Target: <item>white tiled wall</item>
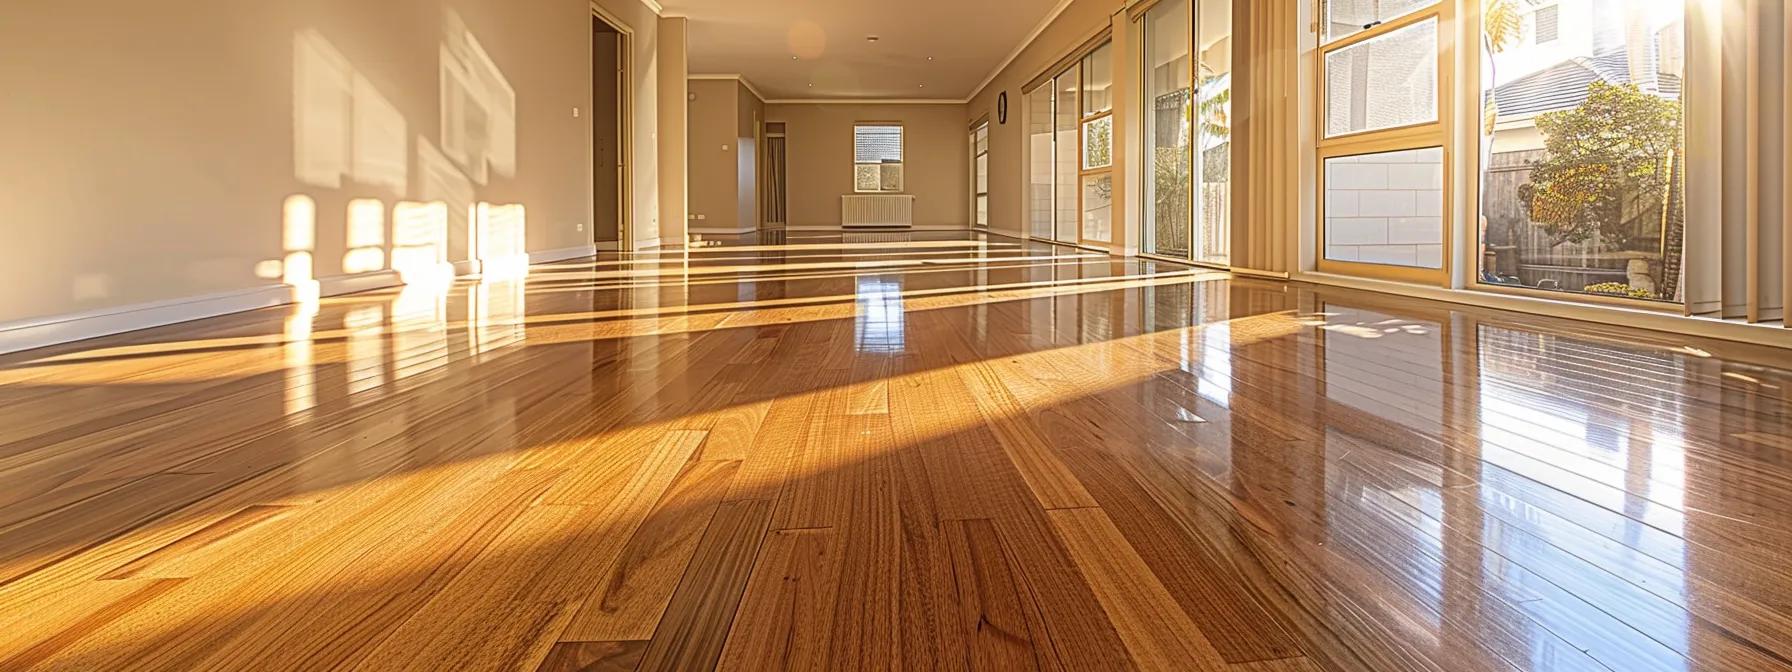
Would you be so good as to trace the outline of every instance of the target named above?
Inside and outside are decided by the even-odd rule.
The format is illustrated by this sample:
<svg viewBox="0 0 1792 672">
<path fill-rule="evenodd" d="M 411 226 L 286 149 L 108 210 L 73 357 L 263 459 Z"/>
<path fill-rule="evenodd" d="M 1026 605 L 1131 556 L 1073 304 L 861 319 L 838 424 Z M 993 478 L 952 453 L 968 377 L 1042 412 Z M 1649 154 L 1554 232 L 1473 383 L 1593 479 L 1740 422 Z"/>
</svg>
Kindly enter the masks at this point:
<svg viewBox="0 0 1792 672">
<path fill-rule="evenodd" d="M 1440 147 L 1327 159 L 1325 163 L 1326 195 L 1325 201 L 1326 259 L 1441 269 L 1443 250 L 1443 153 Z"/>
</svg>

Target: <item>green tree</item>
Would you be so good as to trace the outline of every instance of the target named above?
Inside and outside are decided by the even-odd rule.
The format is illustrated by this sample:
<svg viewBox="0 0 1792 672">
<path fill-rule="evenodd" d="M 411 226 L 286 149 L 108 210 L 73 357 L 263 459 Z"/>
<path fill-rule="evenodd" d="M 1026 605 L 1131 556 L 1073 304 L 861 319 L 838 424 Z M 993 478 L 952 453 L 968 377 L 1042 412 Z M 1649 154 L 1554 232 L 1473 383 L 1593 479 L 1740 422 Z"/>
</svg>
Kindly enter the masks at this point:
<svg viewBox="0 0 1792 672">
<path fill-rule="evenodd" d="M 1484 5 L 1482 18 L 1484 35 L 1487 47 L 1491 53 L 1499 53 L 1515 43 L 1520 36 L 1522 27 L 1522 14 L 1517 0 L 1488 0 Z"/>
<path fill-rule="evenodd" d="M 1498 54 L 1516 43 L 1521 36 L 1523 15 L 1516 0 L 1487 0 L 1483 7 L 1482 22 L 1484 47 L 1488 54 Z M 1498 102 L 1491 94 L 1491 85 L 1483 96 L 1483 136 L 1493 136 L 1498 116 Z M 1497 75 L 1489 76 L 1490 82 L 1497 81 Z"/>
<path fill-rule="evenodd" d="M 1589 85 L 1588 98 L 1579 107 L 1540 115 L 1535 124 L 1545 137 L 1545 157 L 1534 163 L 1529 183 L 1520 188 L 1520 196 L 1532 221 L 1540 225 L 1557 241 L 1584 242 L 1596 232 L 1622 250 L 1632 233 L 1624 224 L 1624 205 L 1628 200 L 1643 197 L 1660 199 L 1666 192 L 1671 156 L 1681 141 L 1681 110 L 1677 102 L 1645 93 L 1635 86 L 1595 81 Z"/>
</svg>

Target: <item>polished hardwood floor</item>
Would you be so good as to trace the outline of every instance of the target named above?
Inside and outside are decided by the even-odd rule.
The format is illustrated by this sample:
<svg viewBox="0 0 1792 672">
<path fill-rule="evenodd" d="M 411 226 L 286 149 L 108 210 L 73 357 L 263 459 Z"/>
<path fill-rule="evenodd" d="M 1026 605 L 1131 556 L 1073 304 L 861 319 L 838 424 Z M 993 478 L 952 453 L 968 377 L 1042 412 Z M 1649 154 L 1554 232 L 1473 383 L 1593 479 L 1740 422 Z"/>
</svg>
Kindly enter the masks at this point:
<svg viewBox="0 0 1792 672">
<path fill-rule="evenodd" d="M 0 670 L 629 670 L 761 669 L 1592 670 L 1792 670 L 1792 358 L 1780 351 L 1269 281 L 996 238 L 868 235 L 732 241 L 724 247 L 540 265 L 526 275 L 332 298 L 0 358 Z"/>
</svg>

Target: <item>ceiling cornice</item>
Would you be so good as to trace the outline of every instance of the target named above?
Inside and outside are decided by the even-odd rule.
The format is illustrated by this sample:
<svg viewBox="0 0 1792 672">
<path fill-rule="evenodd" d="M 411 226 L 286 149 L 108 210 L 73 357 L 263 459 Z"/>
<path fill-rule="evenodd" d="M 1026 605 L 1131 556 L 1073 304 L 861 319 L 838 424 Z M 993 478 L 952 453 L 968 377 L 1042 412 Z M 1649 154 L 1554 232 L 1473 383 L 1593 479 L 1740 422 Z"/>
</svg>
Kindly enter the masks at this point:
<svg viewBox="0 0 1792 672">
<path fill-rule="evenodd" d="M 1002 62 L 989 72 L 979 85 L 972 90 L 965 98 L 966 103 L 975 99 L 1005 70 L 1065 11 L 1074 0 L 1059 0 L 1058 3 L 1012 51 Z"/>
<path fill-rule="evenodd" d="M 640 1 L 656 15 L 663 15 L 664 9 L 658 0 L 642 0 Z"/>
<path fill-rule="evenodd" d="M 698 80 L 732 80 L 737 81 L 763 102 L 770 102 L 764 94 L 748 79 L 743 75 L 736 73 L 722 73 L 718 74 L 689 74 L 687 79 Z"/>
<path fill-rule="evenodd" d="M 768 104 L 794 105 L 803 104 L 872 105 L 962 105 L 969 101 L 962 99 L 890 99 L 868 98 L 851 99 L 835 98 L 815 98 L 811 99 L 786 99 L 764 100 Z"/>
</svg>

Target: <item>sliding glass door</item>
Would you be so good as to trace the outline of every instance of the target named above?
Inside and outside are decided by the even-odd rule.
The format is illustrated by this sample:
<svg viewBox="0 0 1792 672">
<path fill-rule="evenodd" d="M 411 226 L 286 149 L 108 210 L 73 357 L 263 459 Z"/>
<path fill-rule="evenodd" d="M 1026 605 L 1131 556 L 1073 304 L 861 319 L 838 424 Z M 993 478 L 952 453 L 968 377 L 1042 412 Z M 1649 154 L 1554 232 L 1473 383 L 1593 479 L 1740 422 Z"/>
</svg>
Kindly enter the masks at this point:
<svg viewBox="0 0 1792 672">
<path fill-rule="evenodd" d="M 1231 233 L 1231 137 L 1232 33 L 1233 0 L 1200 0 L 1196 28 L 1196 102 L 1194 114 L 1196 133 L 1195 188 L 1196 226 L 1193 254 L 1194 261 L 1221 266 L 1230 265 Z"/>
<path fill-rule="evenodd" d="M 1141 250 L 1146 253 L 1181 259 L 1192 259 L 1193 175 L 1193 141 L 1190 54 L 1192 20 L 1189 11 L 1190 0 L 1163 0 L 1146 12 L 1143 22 L 1143 71 L 1145 167 L 1150 178 L 1142 183 L 1145 222 L 1141 229 Z"/>
<path fill-rule="evenodd" d="M 1029 222 L 1028 235 L 1033 238 L 1050 239 L 1055 237 L 1054 217 L 1055 199 L 1054 139 L 1055 93 L 1052 82 L 1048 82 L 1026 94 L 1028 153 L 1028 184 L 1027 209 Z"/>
<path fill-rule="evenodd" d="M 1073 68 L 1055 79 L 1054 152 L 1054 165 L 1056 169 L 1056 224 L 1054 240 L 1069 243 L 1078 243 L 1079 198 L 1078 107 L 1080 84 L 1079 69 Z"/>
<path fill-rule="evenodd" d="M 970 134 L 970 149 L 973 157 L 971 168 L 973 180 L 973 227 L 980 229 L 988 229 L 989 222 L 989 122 L 985 120 L 980 122 Z"/>
<path fill-rule="evenodd" d="M 1027 92 L 1028 176 L 1029 233 L 1033 236 L 1065 243 L 1106 245 L 1112 242 L 1113 176 L 1113 93 L 1111 45 L 1103 42 Z"/>
<path fill-rule="evenodd" d="M 1144 167 L 1141 250 L 1148 254 L 1223 266 L 1229 262 L 1231 0 L 1162 0 L 1145 12 L 1142 19 L 1142 91 Z"/>
<path fill-rule="evenodd" d="M 1081 169 L 1081 187 L 1082 239 L 1085 243 L 1112 244 L 1112 237 L 1114 129 L 1113 108 L 1113 69 L 1111 44 L 1105 44 L 1087 55 L 1082 62 L 1080 107 Z"/>
</svg>

